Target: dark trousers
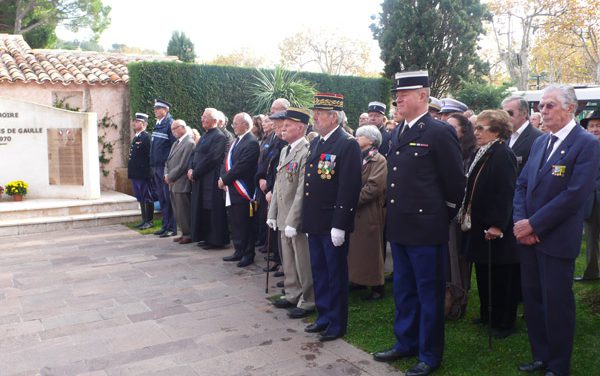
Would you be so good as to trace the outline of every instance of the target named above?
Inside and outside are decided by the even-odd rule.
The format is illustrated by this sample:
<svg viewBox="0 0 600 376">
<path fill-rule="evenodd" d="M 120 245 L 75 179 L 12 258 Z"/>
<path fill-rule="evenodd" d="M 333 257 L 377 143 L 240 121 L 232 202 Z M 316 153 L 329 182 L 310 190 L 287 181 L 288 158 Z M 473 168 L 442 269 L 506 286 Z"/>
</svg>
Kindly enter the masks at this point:
<svg viewBox="0 0 600 376">
<path fill-rule="evenodd" d="M 255 217 L 250 217 L 250 207 L 248 202 L 245 203 L 233 204 L 227 208 L 229 221 L 231 229 L 231 236 L 235 251 L 235 254 L 242 257 L 250 257 L 254 258 L 255 254 L 254 247 L 255 235 L 254 221 Z"/>
<path fill-rule="evenodd" d="M 329 234 L 308 234 L 308 240 L 316 308 L 318 312 L 317 325 L 328 328 L 324 333 L 329 335 L 344 335 L 347 329 L 348 313 L 348 293 L 349 295 L 347 258 L 348 252 L 348 235 L 342 247 L 334 247 Z"/>
<path fill-rule="evenodd" d="M 589 279 L 596 279 L 600 278 L 600 271 L 598 266 L 600 250 L 599 252 L 600 226 L 600 203 L 596 201 L 593 206 L 591 217 L 584 222 L 584 230 L 586 234 L 586 257 L 587 265 L 582 278 Z"/>
<path fill-rule="evenodd" d="M 256 223 L 257 229 L 257 235 L 256 240 L 260 245 L 266 244 L 267 240 L 268 227 L 266 223 L 268 212 L 268 204 L 266 200 L 263 192 L 257 189 L 256 194 L 256 200 L 258 204 L 257 217 Z"/>
<path fill-rule="evenodd" d="M 521 279 L 526 322 L 533 359 L 546 362 L 548 370 L 561 375 L 569 375 L 570 361 L 573 345 L 575 325 L 575 302 L 572 288 L 575 260 L 552 257 L 537 251 L 534 247 L 522 246 L 518 248 L 521 258 Z"/>
<path fill-rule="evenodd" d="M 417 354 L 419 360 L 433 367 L 439 366 L 442 359 L 444 343 L 444 308 L 447 256 L 448 251 L 447 244 L 427 246 L 406 246 L 391 241 L 392 254 L 394 265 L 394 280 L 393 290 L 395 302 L 395 317 L 394 330 L 397 341 L 394 348 L 400 352 Z"/>
<path fill-rule="evenodd" d="M 164 181 L 164 166 L 162 167 L 154 167 L 153 184 L 154 192 L 157 197 L 161 207 L 162 219 L 162 228 L 177 233 L 177 227 L 173 210 L 171 205 L 169 187 Z"/>
<path fill-rule="evenodd" d="M 519 272 L 520 274 L 519 264 L 494 265 L 493 263 L 491 277 L 491 286 L 492 290 L 491 305 L 492 312 L 491 327 L 501 329 L 511 329 L 515 327 L 517 312 L 518 299 L 519 295 L 518 291 L 520 287 L 518 277 Z M 480 317 L 486 323 L 489 319 L 488 315 L 489 293 L 489 277 L 488 264 L 483 264 L 475 263 L 475 267 L 480 303 Z"/>
<path fill-rule="evenodd" d="M 135 196 L 137 201 L 143 204 L 146 203 L 153 203 L 154 201 L 152 195 L 152 183 L 150 178 L 146 179 L 131 179 L 132 187 Z"/>
</svg>

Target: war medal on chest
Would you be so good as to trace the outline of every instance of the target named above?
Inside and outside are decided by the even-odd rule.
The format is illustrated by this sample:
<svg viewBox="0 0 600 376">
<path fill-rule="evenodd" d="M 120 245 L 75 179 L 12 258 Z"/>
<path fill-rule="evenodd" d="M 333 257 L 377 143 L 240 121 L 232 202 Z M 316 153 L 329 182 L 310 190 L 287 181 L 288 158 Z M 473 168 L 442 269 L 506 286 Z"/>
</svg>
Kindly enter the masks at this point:
<svg viewBox="0 0 600 376">
<path fill-rule="evenodd" d="M 298 171 L 298 162 L 291 162 L 287 165 L 286 172 L 287 181 L 292 182 L 295 175 L 297 175 Z"/>
<path fill-rule="evenodd" d="M 335 169 L 335 162 L 336 156 L 332 154 L 327 154 L 323 153 L 320 157 L 317 173 L 320 175 L 321 179 L 326 179 L 330 180 L 335 172 L 334 167 Z"/>
</svg>

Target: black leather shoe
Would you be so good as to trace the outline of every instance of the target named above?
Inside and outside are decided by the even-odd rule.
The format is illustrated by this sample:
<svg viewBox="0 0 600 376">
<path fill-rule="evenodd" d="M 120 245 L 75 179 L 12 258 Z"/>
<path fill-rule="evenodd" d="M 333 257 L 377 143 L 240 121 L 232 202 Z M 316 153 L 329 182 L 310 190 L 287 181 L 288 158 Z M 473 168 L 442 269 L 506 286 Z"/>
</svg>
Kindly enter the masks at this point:
<svg viewBox="0 0 600 376">
<path fill-rule="evenodd" d="M 273 277 L 283 277 L 284 275 L 284 273 L 280 271 L 276 271 L 273 275 Z"/>
<path fill-rule="evenodd" d="M 590 278 L 582 276 L 579 276 L 574 278 L 574 281 L 579 282 L 591 281 L 598 280 L 598 278 Z"/>
<path fill-rule="evenodd" d="M 380 300 L 384 298 L 384 293 L 372 292 L 370 294 L 362 298 L 363 301 L 369 301 Z"/>
<path fill-rule="evenodd" d="M 266 272 L 274 272 L 278 270 L 279 265 L 275 264 L 273 265 L 268 269 L 265 267 L 263 267 L 263 271 Z"/>
<path fill-rule="evenodd" d="M 164 238 L 172 236 L 173 236 L 176 234 L 172 231 L 168 230 L 163 233 L 164 234 L 159 235 L 160 238 Z"/>
<path fill-rule="evenodd" d="M 290 309 L 287 314 L 287 316 L 293 319 L 298 319 L 306 317 L 311 315 L 314 311 L 315 310 L 307 310 L 300 308 L 297 307 Z"/>
<path fill-rule="evenodd" d="M 243 258 L 241 256 L 235 253 L 234 254 L 230 256 L 226 256 L 222 258 L 223 261 L 230 262 L 239 261 Z"/>
<path fill-rule="evenodd" d="M 254 257 L 250 256 L 245 256 L 237 263 L 237 267 L 245 267 L 250 265 L 253 264 L 254 261 Z"/>
<path fill-rule="evenodd" d="M 504 339 L 508 337 L 516 332 L 516 329 L 512 328 L 505 329 L 503 328 L 496 328 L 492 329 L 492 334 L 494 338 L 499 339 Z"/>
<path fill-rule="evenodd" d="M 339 338 L 343 337 L 343 334 L 330 334 L 324 333 L 319 336 L 319 341 L 322 342 L 326 342 L 335 340 Z"/>
<path fill-rule="evenodd" d="M 472 324 L 481 325 L 487 325 L 488 321 L 480 318 L 476 318 L 471 321 Z"/>
<path fill-rule="evenodd" d="M 427 364 L 428 363 L 422 362 L 418 362 L 417 364 L 411 367 L 406 371 L 405 376 L 425 376 L 430 374 L 437 369 L 432 367 Z"/>
<path fill-rule="evenodd" d="M 382 362 L 385 362 L 397 360 L 402 358 L 411 357 L 415 355 L 416 354 L 412 353 L 402 352 L 393 348 L 388 350 L 374 353 L 373 356 L 374 360 Z"/>
<path fill-rule="evenodd" d="M 220 249 L 224 247 L 223 246 L 215 245 L 206 243 L 201 247 L 206 250 Z"/>
<path fill-rule="evenodd" d="M 559 376 L 558 374 L 551 371 L 547 371 L 544 375 L 545 376 Z"/>
<path fill-rule="evenodd" d="M 276 287 L 284 287 L 284 283 L 283 281 L 279 281 L 278 283 L 277 281 Z"/>
<path fill-rule="evenodd" d="M 327 326 L 323 325 L 318 325 L 316 322 L 305 327 L 304 331 L 308 333 L 319 333 L 325 330 Z"/>
<path fill-rule="evenodd" d="M 547 369 L 546 368 L 546 364 L 542 361 L 538 360 L 534 360 L 534 361 L 527 363 L 520 364 L 518 367 L 518 370 L 524 372 L 534 372 Z"/>
<path fill-rule="evenodd" d="M 277 308 L 283 309 L 295 307 L 296 305 L 292 303 L 285 299 L 280 299 L 273 302 L 273 306 L 274 306 Z"/>
<path fill-rule="evenodd" d="M 154 232 L 154 235 L 160 235 L 164 234 L 167 230 L 163 228 L 160 229 Z"/>
<path fill-rule="evenodd" d="M 152 226 L 154 225 L 150 222 L 146 222 L 139 227 L 140 230 L 144 230 L 150 228 L 154 227 Z"/>
</svg>

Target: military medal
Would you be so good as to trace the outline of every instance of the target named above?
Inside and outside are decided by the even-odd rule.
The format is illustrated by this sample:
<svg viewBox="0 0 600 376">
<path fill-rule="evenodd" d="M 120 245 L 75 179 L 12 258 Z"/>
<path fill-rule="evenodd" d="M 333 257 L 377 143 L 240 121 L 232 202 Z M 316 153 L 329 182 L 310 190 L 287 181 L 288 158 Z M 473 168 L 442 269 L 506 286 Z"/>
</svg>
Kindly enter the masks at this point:
<svg viewBox="0 0 600 376">
<path fill-rule="evenodd" d="M 552 174 L 553 176 L 564 177 L 566 170 L 566 166 L 562 165 L 552 165 Z"/>
<path fill-rule="evenodd" d="M 334 168 L 336 156 L 331 154 L 321 154 L 317 172 L 320 175 L 321 179 L 326 179 L 330 180 L 335 172 Z"/>
</svg>

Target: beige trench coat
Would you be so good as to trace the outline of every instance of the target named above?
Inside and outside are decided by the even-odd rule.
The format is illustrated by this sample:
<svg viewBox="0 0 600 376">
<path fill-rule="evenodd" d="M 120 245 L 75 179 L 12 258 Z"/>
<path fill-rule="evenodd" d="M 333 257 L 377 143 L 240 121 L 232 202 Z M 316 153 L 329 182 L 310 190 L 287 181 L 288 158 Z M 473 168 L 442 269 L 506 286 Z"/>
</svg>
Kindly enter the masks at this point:
<svg viewBox="0 0 600 376">
<path fill-rule="evenodd" d="M 357 212 L 355 218 L 355 230 L 350 236 L 349 253 L 348 258 L 349 280 L 354 283 L 367 286 L 384 285 L 383 235 L 385 220 L 384 208 L 387 179 L 387 163 L 385 157 L 376 152 L 362 167 L 362 183 Z"/>
</svg>

